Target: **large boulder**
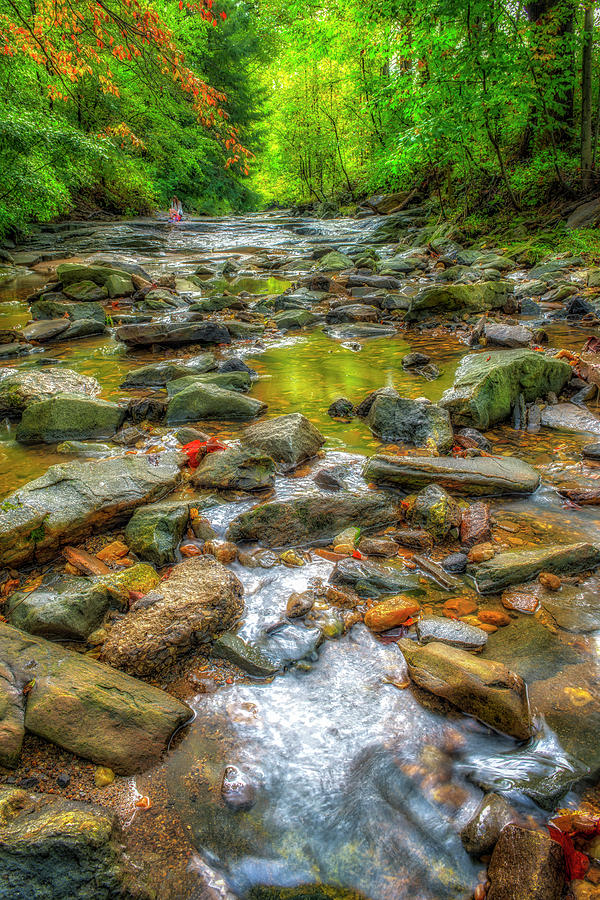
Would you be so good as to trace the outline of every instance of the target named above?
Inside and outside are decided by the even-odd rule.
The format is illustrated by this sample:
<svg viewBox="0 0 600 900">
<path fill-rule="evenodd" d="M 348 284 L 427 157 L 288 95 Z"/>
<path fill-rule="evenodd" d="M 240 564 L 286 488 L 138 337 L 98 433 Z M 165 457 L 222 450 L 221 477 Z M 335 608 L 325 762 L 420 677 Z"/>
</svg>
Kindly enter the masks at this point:
<svg viewBox="0 0 600 900">
<path fill-rule="evenodd" d="M 147 594 L 132 606 L 129 613 L 114 624 L 102 648 L 102 659 L 111 665 L 137 675 L 152 676 L 167 672 L 177 660 L 221 633 L 233 629 L 244 609 L 242 584 L 234 574 L 209 555 L 190 559 L 176 566 L 158 588 Z"/>
<path fill-rule="evenodd" d="M 10 673 L 12 684 L 18 688 L 21 741 L 26 730 L 80 756 L 109 767 L 121 774 L 132 774 L 147 768 L 157 762 L 173 732 L 191 716 L 187 706 L 164 692 L 62 646 L 22 632 L 0 622 L 0 657 L 4 671 Z M 4 693 L 4 682 L 0 680 L 0 699 Z M 4 756 L 0 731 L 0 760 Z"/>
<path fill-rule="evenodd" d="M 167 408 L 167 423 L 172 424 L 179 424 L 204 420 L 235 421 L 252 419 L 264 412 L 268 408 L 266 404 L 253 398 L 244 396 L 238 392 L 225 389 L 216 385 L 204 384 L 194 382 L 172 397 Z"/>
<path fill-rule="evenodd" d="M 349 525 L 359 525 L 363 530 L 395 522 L 399 517 L 399 510 L 387 495 L 368 491 L 358 494 L 340 490 L 335 496 L 318 494 L 260 504 L 235 518 L 228 529 L 227 538 L 232 541 L 258 541 L 267 546 L 283 546 L 292 544 L 307 544 L 329 540 Z"/>
<path fill-rule="evenodd" d="M 125 888 L 128 879 L 119 826 L 115 814 L 98 805 L 64 799 L 45 794 L 31 794 L 17 787 L 0 788 L 0 900 L 110 900 L 115 897 L 128 898 L 133 895 Z"/>
<path fill-rule="evenodd" d="M 562 897 L 565 878 L 565 861 L 562 847 L 546 834 L 539 831 L 533 831 L 511 823 L 504 827 L 494 848 L 488 870 L 488 878 L 491 884 L 487 894 L 487 900 L 558 900 Z M 584 897 L 592 897 L 594 892 L 580 895 Z"/>
<path fill-rule="evenodd" d="M 83 440 L 112 437 L 121 426 L 125 418 L 126 410 L 115 403 L 80 395 L 63 393 L 30 405 L 24 412 L 16 433 L 16 440 L 23 444 L 44 443 L 54 443 L 67 440 Z"/>
<path fill-rule="evenodd" d="M 188 359 L 175 359 L 147 365 L 130 371 L 120 386 L 125 389 L 130 388 L 162 387 L 174 380 L 197 374 L 201 374 L 216 368 L 216 362 L 214 354 L 209 351 Z"/>
<path fill-rule="evenodd" d="M 376 435 L 386 441 L 406 443 L 417 446 L 428 446 L 442 453 L 452 449 L 453 433 L 448 411 L 423 398 L 413 399 L 403 397 L 392 387 L 378 391 L 370 407 L 367 418 L 368 424 Z"/>
<path fill-rule="evenodd" d="M 226 327 L 219 322 L 160 322 L 122 325 L 115 331 L 116 339 L 133 346 L 204 344 L 227 344 L 231 343 L 231 337 Z"/>
<path fill-rule="evenodd" d="M 480 457 L 471 459 L 448 457 L 397 457 L 385 455 L 375 455 L 367 461 L 363 473 L 365 480 L 406 490 L 418 489 L 434 483 L 450 491 L 471 496 L 533 493 L 538 488 L 540 480 L 539 473 L 530 465 L 514 457 Z"/>
<path fill-rule="evenodd" d="M 262 451 L 235 447 L 231 447 L 223 451 L 206 454 L 194 473 L 192 480 L 196 486 L 205 489 L 234 490 L 253 491 L 273 487 L 275 474 L 275 464 L 272 458 Z"/>
<path fill-rule="evenodd" d="M 35 557 L 38 561 L 48 559 L 64 544 L 76 542 L 94 531 L 119 522 L 137 507 L 163 497 L 173 489 L 179 479 L 179 470 L 184 461 L 182 455 L 173 450 L 149 456 L 130 456 L 114 459 L 75 461 L 50 467 L 44 475 L 7 496 L 0 505 L 0 564 L 13 566 Z"/>
<path fill-rule="evenodd" d="M 0 370 L 0 415 L 18 419 L 29 405 L 49 398 L 64 392 L 92 397 L 100 393 L 100 386 L 95 378 L 79 374 L 68 368 L 56 367 L 46 367 L 24 371 L 17 371 L 7 368 Z"/>
<path fill-rule="evenodd" d="M 290 469 L 315 456 L 325 441 L 324 435 L 301 413 L 292 413 L 261 421 L 246 428 L 242 436 L 243 445 L 262 450 L 284 469 Z"/>
<path fill-rule="evenodd" d="M 181 501 L 165 501 L 138 508 L 129 521 L 125 530 L 125 537 L 128 547 L 141 558 L 147 560 L 159 568 L 175 561 L 177 549 L 186 529 L 189 518 L 189 503 Z"/>
<path fill-rule="evenodd" d="M 113 596 L 105 583 L 100 580 L 65 575 L 55 579 L 50 579 L 32 592 L 26 594 L 19 592 L 12 594 L 7 604 L 7 618 L 12 625 L 26 632 L 50 639 L 83 641 L 99 626 L 111 605 L 122 605 Z"/>
<path fill-rule="evenodd" d="M 404 321 L 413 322 L 428 318 L 456 314 L 471 314 L 505 307 L 513 288 L 508 281 L 491 281 L 482 283 L 464 285 L 454 284 L 447 285 L 443 284 L 428 286 L 424 288 L 412 299 Z"/>
<path fill-rule="evenodd" d="M 106 320 L 106 314 L 100 302 L 72 302 L 53 299 L 49 299 L 45 296 L 31 304 L 31 315 L 34 320 L 43 320 L 68 317 L 73 322 L 83 320 L 90 320 L 95 321 L 99 324 L 104 325 Z M 62 295 L 53 295 L 59 297 Z"/>
<path fill-rule="evenodd" d="M 475 427 L 484 430 L 508 417 L 521 395 L 526 403 L 545 397 L 551 391 L 558 394 L 572 377 L 572 370 L 567 362 L 527 349 L 514 349 L 468 355 L 462 361 L 457 370 L 453 387 L 444 393 L 440 402 L 450 413 L 452 420 L 455 424 Z"/>
<path fill-rule="evenodd" d="M 494 729 L 524 741 L 532 736 L 534 730 L 524 681 L 500 663 L 477 657 L 468 652 L 442 643 L 433 642 L 420 647 L 408 639 L 402 639 L 397 643 L 406 660 L 410 677 L 417 686 L 447 700 L 467 714 L 474 716 Z"/>
<path fill-rule="evenodd" d="M 64 289 L 72 285 L 78 285 L 91 282 L 106 289 L 106 293 L 110 297 L 117 297 L 133 294 L 134 288 L 130 273 L 120 269 L 105 266 L 64 263 L 57 267 L 56 273 Z"/>
<path fill-rule="evenodd" d="M 512 585 L 523 583 L 535 578 L 542 572 L 548 572 L 556 574 L 575 574 L 600 566 L 600 547 L 582 542 L 577 544 L 552 545 L 532 550 L 507 551 L 496 555 L 487 561 L 468 567 L 467 571 L 473 578 L 479 592 L 483 594 L 497 592 Z"/>
</svg>

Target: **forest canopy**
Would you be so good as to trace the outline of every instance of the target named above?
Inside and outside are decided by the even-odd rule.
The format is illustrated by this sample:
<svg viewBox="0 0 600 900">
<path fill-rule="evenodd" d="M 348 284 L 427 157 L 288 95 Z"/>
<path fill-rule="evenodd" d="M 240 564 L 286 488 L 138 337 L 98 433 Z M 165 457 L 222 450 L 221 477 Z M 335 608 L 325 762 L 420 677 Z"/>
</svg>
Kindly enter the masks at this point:
<svg viewBox="0 0 600 900">
<path fill-rule="evenodd" d="M 212 214 L 301 201 L 349 205 L 369 191 L 418 189 L 435 195 L 446 214 L 469 215 L 473 210 L 534 207 L 557 195 L 580 197 L 597 183 L 600 97 L 595 4 L 576 0 L 433 0 L 207 0 L 201 3 L 169 0 L 0 0 L 0 229 L 25 228 L 28 222 L 97 209 L 116 214 L 149 213 L 177 193 L 188 211 Z"/>
</svg>

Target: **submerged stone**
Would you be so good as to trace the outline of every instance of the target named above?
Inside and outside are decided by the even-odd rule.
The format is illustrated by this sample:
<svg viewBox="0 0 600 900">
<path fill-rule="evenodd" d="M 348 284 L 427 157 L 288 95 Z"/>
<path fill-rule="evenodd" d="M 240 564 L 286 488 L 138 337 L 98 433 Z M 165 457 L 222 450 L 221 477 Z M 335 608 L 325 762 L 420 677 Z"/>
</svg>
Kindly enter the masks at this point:
<svg viewBox="0 0 600 900">
<path fill-rule="evenodd" d="M 546 397 L 549 392 L 559 393 L 571 378 L 572 370 L 568 363 L 542 353 L 524 349 L 517 349 L 467 355 L 462 361 L 457 370 L 453 387 L 445 392 L 440 402 L 450 413 L 452 420 L 455 424 L 485 429 L 509 417 L 514 406 L 521 395 L 526 403 Z"/>
<path fill-rule="evenodd" d="M 480 856 L 492 851 L 503 828 L 515 819 L 516 813 L 504 797 L 496 793 L 488 793 L 484 797 L 470 820 L 461 830 L 461 839 L 467 852 L 476 856 Z"/>
</svg>

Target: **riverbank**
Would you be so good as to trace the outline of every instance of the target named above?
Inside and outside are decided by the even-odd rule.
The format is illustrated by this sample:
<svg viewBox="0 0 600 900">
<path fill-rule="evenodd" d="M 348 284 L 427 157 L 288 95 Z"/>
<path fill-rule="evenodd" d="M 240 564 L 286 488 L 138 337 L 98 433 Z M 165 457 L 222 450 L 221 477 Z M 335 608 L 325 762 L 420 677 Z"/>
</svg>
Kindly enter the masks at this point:
<svg viewBox="0 0 600 900">
<path fill-rule="evenodd" d="M 117 815 L 91 853 L 84 808 L 74 853 L 95 887 L 93 896 L 170 897 L 471 897 L 504 897 L 516 869 L 523 900 L 542 877 L 549 897 L 563 892 L 565 856 L 546 836 L 546 823 L 561 808 L 585 812 L 589 821 L 565 820 L 589 866 L 573 884 L 577 898 L 595 890 L 598 756 L 597 569 L 600 563 L 597 474 L 597 340 L 600 336 L 600 278 L 595 256 L 553 252 L 541 261 L 489 241 L 472 246 L 440 233 L 428 210 L 413 204 L 394 212 L 328 220 L 277 213 L 224 219 L 189 219 L 176 226 L 148 219 L 114 223 L 65 223 L 35 234 L 5 269 L 0 298 L 3 367 L 0 373 L 3 591 L 4 730 L 0 732 L 3 878 L 38 891 L 40 858 L 52 859 L 65 831 L 47 798 L 97 804 Z M 43 875 L 49 896 L 88 896 L 74 874 L 48 866 Z M 31 822 L 47 816 L 41 843 L 32 840 Z M 539 246 L 537 231 L 521 239 Z"/>
</svg>

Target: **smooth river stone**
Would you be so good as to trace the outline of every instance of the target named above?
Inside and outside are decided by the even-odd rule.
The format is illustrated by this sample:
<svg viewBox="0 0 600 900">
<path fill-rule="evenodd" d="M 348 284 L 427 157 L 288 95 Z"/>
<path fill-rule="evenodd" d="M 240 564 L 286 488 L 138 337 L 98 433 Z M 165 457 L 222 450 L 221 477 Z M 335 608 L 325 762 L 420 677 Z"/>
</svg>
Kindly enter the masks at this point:
<svg viewBox="0 0 600 900">
<path fill-rule="evenodd" d="M 541 424 L 546 427 L 560 431 L 590 433 L 600 435 L 600 419 L 588 411 L 572 403 L 560 403 L 543 408 L 541 415 Z"/>
<path fill-rule="evenodd" d="M 499 456 L 468 459 L 449 457 L 397 457 L 385 455 L 376 455 L 367 461 L 363 473 L 366 481 L 408 490 L 418 489 L 434 483 L 454 492 L 473 496 L 484 495 L 500 495 L 535 492 L 540 483 L 539 473 L 530 465 L 516 458 Z"/>
<path fill-rule="evenodd" d="M 425 644 L 435 641 L 447 644 L 465 650 L 481 650 L 487 644 L 487 633 L 480 628 L 460 621 L 442 617 L 432 616 L 420 619 L 417 623 L 416 628 L 418 638 L 421 643 Z"/>
<path fill-rule="evenodd" d="M 467 574 L 472 577 L 479 592 L 483 594 L 500 591 L 507 587 L 529 581 L 537 577 L 542 571 L 557 574 L 574 574 L 595 568 L 600 565 L 600 548 L 588 543 L 581 542 L 569 545 L 553 545 L 539 549 L 518 551 L 507 551 L 479 564 L 467 566 Z"/>
</svg>

